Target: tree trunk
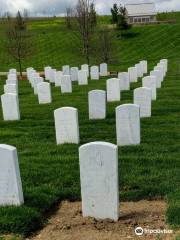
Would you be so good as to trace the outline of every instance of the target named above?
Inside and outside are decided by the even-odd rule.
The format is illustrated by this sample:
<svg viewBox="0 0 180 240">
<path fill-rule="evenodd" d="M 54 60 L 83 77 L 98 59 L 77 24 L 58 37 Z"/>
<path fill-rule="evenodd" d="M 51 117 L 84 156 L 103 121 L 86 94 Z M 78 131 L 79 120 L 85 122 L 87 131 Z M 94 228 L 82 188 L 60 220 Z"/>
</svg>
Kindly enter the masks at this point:
<svg viewBox="0 0 180 240">
<path fill-rule="evenodd" d="M 23 75 L 22 72 L 22 67 L 21 58 L 19 57 L 18 61 L 19 65 L 20 79 L 22 80 Z"/>
<path fill-rule="evenodd" d="M 89 41 L 87 36 L 86 43 L 86 57 L 88 65 L 89 65 L 90 61 L 89 56 Z"/>
<path fill-rule="evenodd" d="M 89 65 L 90 61 L 89 56 L 89 46 L 87 46 L 86 53 L 87 64 Z"/>
</svg>

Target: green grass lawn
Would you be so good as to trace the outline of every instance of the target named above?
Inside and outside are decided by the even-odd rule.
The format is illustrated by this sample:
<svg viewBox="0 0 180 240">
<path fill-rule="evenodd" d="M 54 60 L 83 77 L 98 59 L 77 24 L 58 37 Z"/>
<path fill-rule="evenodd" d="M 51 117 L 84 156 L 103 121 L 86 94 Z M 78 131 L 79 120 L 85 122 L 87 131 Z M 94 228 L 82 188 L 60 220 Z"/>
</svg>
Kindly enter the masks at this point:
<svg viewBox="0 0 180 240">
<path fill-rule="evenodd" d="M 106 77 L 98 81 L 90 81 L 88 86 L 79 86 L 74 82 L 72 94 L 61 94 L 59 88 L 52 87 L 53 103 L 46 105 L 40 105 L 28 81 L 19 81 L 19 92 L 21 116 L 21 121 L 7 122 L 2 121 L 2 113 L 0 108 L 0 131 L 1 143 L 9 144 L 17 147 L 18 152 L 25 202 L 23 207 L 0 207 L 0 233 L 14 233 L 26 235 L 42 226 L 45 222 L 44 213 L 52 209 L 56 202 L 64 199 L 75 200 L 80 200 L 80 184 L 78 152 L 78 146 L 72 144 L 56 146 L 53 111 L 59 107 L 68 106 L 78 108 L 79 113 L 80 135 L 81 140 L 80 145 L 93 141 L 104 141 L 116 143 L 115 124 L 115 107 L 124 103 L 133 103 L 133 89 L 141 85 L 141 79 L 136 83 L 131 85 L 131 91 L 123 91 L 121 102 L 107 103 L 107 119 L 98 121 L 88 121 L 88 91 L 95 89 L 105 89 Z M 120 201 L 129 200 L 150 199 L 160 197 L 167 199 L 168 207 L 166 216 L 169 223 L 180 227 L 180 108 L 180 24 L 166 25 L 136 27 L 132 30 L 134 34 L 132 38 L 117 38 L 117 32 L 114 32 L 114 41 L 116 45 L 116 61 L 109 66 L 111 70 L 125 70 L 142 59 L 148 59 L 150 71 L 160 59 L 165 57 L 169 59 L 169 70 L 161 89 L 158 89 L 157 101 L 153 101 L 151 118 L 141 119 L 141 146 L 119 147 L 119 163 Z M 47 64 L 59 68 L 65 64 L 76 66 L 86 62 L 83 57 L 75 51 L 77 40 L 73 34 L 65 29 L 61 22 L 56 22 L 51 27 L 51 22 L 32 22 L 31 26 L 32 30 L 37 33 L 38 51 L 36 56 L 24 62 L 24 67 L 32 66 L 40 70 Z M 15 66 L 13 61 L 6 54 L 0 45 L 1 72 Z M 5 79 L 0 80 L 0 93 L 3 94 L 3 86 Z M 98 63 L 95 58 L 91 58 L 92 63 Z"/>
<path fill-rule="evenodd" d="M 180 55 L 180 20 L 180 13 L 171 13 L 167 14 L 161 15 L 161 19 L 177 19 L 177 24 L 169 24 L 151 25 L 139 27 L 134 27 L 125 37 L 121 38 L 118 31 L 113 30 L 113 44 L 114 48 L 113 52 L 112 61 L 110 65 L 110 70 L 120 70 L 118 69 L 126 70 L 128 65 L 132 65 L 139 61 L 139 59 L 146 59 L 149 61 L 157 61 L 161 58 L 179 59 Z M 63 65 L 69 64 L 72 66 L 76 66 L 86 62 L 85 58 L 82 56 L 80 48 L 81 47 L 80 40 L 76 33 L 66 29 L 65 26 L 64 21 L 56 18 L 46 20 L 29 22 L 29 28 L 31 31 L 34 39 L 35 47 L 34 55 L 24 60 L 23 65 L 24 71 L 27 67 L 31 66 L 38 70 L 43 70 L 44 65 L 51 65 L 52 67 L 59 68 Z M 4 44 L 5 40 L 4 35 L 4 25 L 0 23 L 0 71 L 6 71 L 12 67 L 18 67 L 14 60 L 8 55 L 4 48 Z M 92 48 L 93 53 L 90 58 L 91 64 L 98 64 L 101 62 L 100 57 L 96 55 L 97 51 L 96 46 Z M 99 27 L 102 24 L 110 24 L 110 17 L 106 16 L 103 16 L 98 18 Z"/>
</svg>

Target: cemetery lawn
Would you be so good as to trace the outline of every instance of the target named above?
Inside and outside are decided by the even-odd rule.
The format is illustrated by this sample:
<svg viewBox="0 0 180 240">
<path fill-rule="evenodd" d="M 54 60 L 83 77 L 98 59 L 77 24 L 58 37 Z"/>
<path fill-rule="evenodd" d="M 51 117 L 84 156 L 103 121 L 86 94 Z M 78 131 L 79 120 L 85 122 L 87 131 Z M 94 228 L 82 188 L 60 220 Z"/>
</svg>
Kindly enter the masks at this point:
<svg viewBox="0 0 180 240">
<path fill-rule="evenodd" d="M 122 101 L 107 104 L 107 119 L 98 121 L 88 121 L 88 91 L 95 89 L 105 89 L 105 77 L 98 81 L 90 81 L 88 86 L 79 86 L 74 82 L 72 94 L 61 94 L 59 88 L 52 87 L 53 103 L 45 105 L 40 105 L 28 82 L 24 81 L 19 81 L 19 90 L 21 121 L 9 122 L 2 121 L 2 112 L 0 108 L 0 131 L 1 143 L 9 144 L 17 147 L 19 159 L 25 203 L 22 207 L 0 207 L 0 233 L 13 233 L 27 235 L 41 227 L 46 222 L 46 218 L 59 201 L 66 200 L 80 200 L 80 183 L 78 153 L 78 146 L 71 144 L 56 146 L 53 111 L 59 107 L 68 106 L 78 108 L 79 117 L 81 145 L 93 141 L 104 141 L 116 143 L 115 124 L 115 107 L 121 104 L 133 102 L 133 89 L 141 86 L 141 79 L 136 83 L 131 85 L 131 91 L 122 92 Z M 142 59 L 147 59 L 150 71 L 161 58 L 169 58 L 169 70 L 166 78 L 157 94 L 157 101 L 153 101 L 152 108 L 152 118 L 141 119 L 141 146 L 119 147 L 119 177 L 120 201 L 147 199 L 157 199 L 162 198 L 168 201 L 168 208 L 166 212 L 167 223 L 180 227 L 180 96 L 180 23 L 178 22 L 172 25 L 168 24 L 153 26 L 133 27 L 133 37 L 119 39 L 115 31 L 116 53 L 119 61 L 110 65 L 110 70 L 125 70 Z M 37 55 L 24 63 L 24 68 L 31 66 L 41 71 L 43 66 L 50 65 L 59 69 L 63 64 L 70 64 L 76 66 L 85 63 L 84 59 L 73 50 L 71 44 L 75 45 L 77 40 L 71 33 L 59 26 L 36 21 L 32 23 L 32 28 L 36 32 L 38 41 L 42 41 Z M 1 72 L 15 66 L 12 60 L 4 53 L 0 46 Z M 3 87 L 5 79 L 0 80 L 0 93 L 3 94 Z M 91 59 L 93 65 L 100 62 L 96 59 Z"/>
</svg>

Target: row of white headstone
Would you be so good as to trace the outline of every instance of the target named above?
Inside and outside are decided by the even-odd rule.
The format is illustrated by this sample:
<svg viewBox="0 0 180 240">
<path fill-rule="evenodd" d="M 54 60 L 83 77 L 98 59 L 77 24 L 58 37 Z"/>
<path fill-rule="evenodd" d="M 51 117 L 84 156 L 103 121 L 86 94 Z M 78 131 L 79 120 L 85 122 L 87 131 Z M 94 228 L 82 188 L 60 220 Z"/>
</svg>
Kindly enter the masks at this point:
<svg viewBox="0 0 180 240">
<path fill-rule="evenodd" d="M 71 81 L 78 81 L 79 85 L 87 85 L 88 83 L 88 77 L 92 78 L 90 79 L 93 80 L 99 80 L 99 77 L 108 76 L 108 67 L 106 63 L 99 64 L 101 65 L 99 66 L 91 66 L 90 68 L 88 64 L 85 64 L 81 65 L 81 69 L 80 69 L 77 67 L 70 67 L 69 65 L 65 65 L 62 67 L 62 71 L 58 71 L 49 66 L 45 67 L 44 70 L 45 75 L 45 79 L 51 82 L 51 83 L 55 83 L 55 86 L 61 86 L 61 80 L 63 83 L 63 76 L 69 76 Z"/>
<path fill-rule="evenodd" d="M 20 118 L 19 102 L 18 91 L 18 82 L 16 69 L 10 69 L 8 73 L 6 83 L 4 86 L 4 93 L 1 97 L 2 110 L 3 114 L 3 119 L 7 121 L 14 120 L 19 120 Z"/>
<path fill-rule="evenodd" d="M 147 74 L 147 61 L 143 60 L 144 61 L 141 61 L 133 67 L 129 67 L 128 70 L 128 72 L 122 72 L 118 73 L 118 77 L 116 78 L 112 78 L 107 80 L 106 83 L 107 98 L 107 102 L 120 101 L 121 97 L 121 91 L 128 90 L 130 90 L 130 83 L 135 82 L 137 82 L 139 77 L 143 77 L 144 74 Z"/>
<path fill-rule="evenodd" d="M 0 206 L 7 205 L 19 205 L 23 204 L 24 200 L 23 199 L 23 194 L 19 166 L 16 148 L 5 144 L 0 144 Z M 4 93 L 1 97 L 1 101 L 4 120 L 19 120 L 20 118 L 19 106 L 18 91 L 18 82 L 16 69 L 10 69 L 8 73 L 6 83 L 4 86 Z"/>
<path fill-rule="evenodd" d="M 118 73 L 119 85 L 116 79 L 109 79 L 107 82 L 107 101 L 120 101 L 120 90 L 129 90 L 130 86 L 130 82 L 135 82 L 139 76 L 143 76 L 144 73 L 147 73 L 147 61 L 142 61 L 133 67 L 129 68 L 128 72 Z M 19 104 L 18 95 L 18 84 L 17 77 L 15 69 L 11 69 L 8 75 L 8 78 L 4 87 L 5 94 L 2 98 L 2 104 L 4 120 L 19 120 L 20 118 Z M 57 72 L 57 71 L 49 67 L 45 68 L 45 76 L 49 79 L 53 79 L 49 76 L 53 75 L 54 77 L 55 84 L 60 85 L 62 92 L 72 92 L 72 79 L 75 80 L 75 68 L 76 70 L 77 76 L 80 75 L 82 71 L 89 73 L 89 66 L 85 64 L 81 66 L 80 72 L 77 67 L 70 68 L 68 65 L 63 67 L 61 72 Z M 34 90 L 34 94 L 38 94 L 38 99 L 40 104 L 52 103 L 51 88 L 49 83 L 44 81 L 40 74 L 32 68 L 27 68 L 27 77 L 31 84 Z M 98 72 L 98 75 L 105 76 L 108 74 L 107 67 L 107 63 L 102 63 L 104 64 L 100 64 L 100 75 L 98 66 L 92 66 L 90 69 L 91 75 L 94 75 L 94 72 Z M 83 78 L 83 76 L 79 78 L 79 82 L 83 83 L 83 81 L 87 83 L 87 77 L 85 74 Z M 69 73 L 71 75 L 62 75 Z M 12 108 L 15 111 L 11 111 Z"/>
<path fill-rule="evenodd" d="M 38 98 L 39 104 L 48 104 L 52 102 L 51 86 L 50 83 L 44 81 L 44 78 L 40 76 L 40 75 L 35 69 L 31 68 L 27 68 L 26 70 L 27 74 L 27 79 L 31 85 L 32 89 L 33 88 L 35 96 L 36 95 L 38 95 Z"/>
<path fill-rule="evenodd" d="M 82 207 L 83 217 L 93 217 L 97 219 L 110 219 L 117 221 L 119 217 L 119 205 L 118 162 L 118 146 L 113 144 L 104 142 L 91 142 L 80 147 L 79 150 L 80 175 L 81 185 Z M 24 202 L 23 198 L 22 187 L 20 176 L 16 149 L 13 147 L 5 145 L 0 145 L 0 151 L 2 170 L 2 176 L 0 192 L 1 197 L 0 200 L 0 205 L 19 205 Z M 141 104 L 138 105 L 134 104 L 124 104 L 116 107 L 116 124 L 120 139 L 123 139 L 123 145 L 124 145 L 126 137 L 129 142 L 139 138 L 140 128 L 140 112 Z M 63 108 L 55 110 L 55 119 L 57 119 L 58 126 L 58 132 L 59 132 L 66 137 L 65 135 L 73 140 L 74 136 L 78 139 L 79 138 L 77 109 L 71 108 Z M 168 61 L 166 60 L 161 60 L 157 67 L 162 74 L 164 79 L 165 74 L 166 76 Z M 152 95 L 152 88 L 148 88 L 148 96 Z M 61 137 L 57 136 L 60 142 L 62 141 Z"/>
<path fill-rule="evenodd" d="M 150 72 L 150 75 L 143 78 L 142 81 L 142 87 L 138 88 L 134 90 L 134 104 L 136 104 L 140 106 L 140 117 L 151 117 L 151 102 L 152 100 L 156 100 L 157 96 L 157 89 L 162 87 L 161 86 L 161 85 L 167 72 L 168 63 L 167 60 L 163 59 L 154 68 L 154 70 Z"/>
<path fill-rule="evenodd" d="M 72 93 L 72 82 L 77 80 L 79 85 L 86 85 L 88 84 L 88 80 L 89 74 L 90 74 L 91 78 L 91 79 L 98 80 L 100 75 L 101 76 L 107 76 L 108 74 L 108 67 L 106 63 L 101 63 L 100 67 L 96 66 L 92 66 L 90 69 L 90 73 L 89 73 L 89 65 L 85 64 L 81 66 L 81 70 L 78 69 L 78 67 L 71 67 L 71 69 L 69 65 L 66 65 L 62 67 L 62 71 L 58 71 L 49 66 L 44 68 L 45 80 L 49 81 L 51 83 L 55 83 L 55 87 L 60 87 L 62 93 Z M 44 82 L 44 79 L 40 76 L 38 72 L 32 68 L 28 68 L 27 71 L 27 78 L 31 84 L 31 85 L 34 89 L 34 94 L 38 94 L 38 98 L 39 104 L 47 104 L 52 102 L 51 87 L 51 86 L 48 82 Z"/>
<path fill-rule="evenodd" d="M 79 85 L 84 85 L 88 84 L 89 68 L 87 64 L 82 65 L 80 70 L 76 67 L 71 68 L 67 65 L 62 67 L 62 71 L 57 71 L 49 67 L 45 67 L 45 76 L 46 80 L 50 80 L 50 82 L 55 82 L 55 85 L 61 87 L 61 93 L 72 93 L 72 81 L 78 80 Z M 3 119 L 8 121 L 13 120 L 20 120 L 20 114 L 18 92 L 18 86 L 17 73 L 15 69 L 11 69 L 8 74 L 8 77 L 6 81 L 6 85 L 4 87 L 4 95 L 1 96 L 2 107 L 3 111 Z M 50 83 L 44 81 L 44 80 L 36 70 L 32 68 L 27 68 L 26 70 L 27 74 L 27 78 L 31 85 L 34 91 L 34 94 L 39 96 L 38 97 L 39 104 L 47 104 L 52 102 L 51 87 Z M 92 66 L 90 69 L 91 79 L 99 79 L 99 76 L 108 76 L 108 68 L 106 63 L 101 63 L 100 67 L 96 66 Z"/>
<path fill-rule="evenodd" d="M 132 68 L 135 70 L 135 77 L 131 72 L 132 67 L 128 69 L 128 72 L 119 73 L 117 78 L 108 79 L 106 82 L 107 95 L 106 91 L 100 90 L 94 90 L 90 91 L 88 95 L 89 109 L 89 119 L 106 119 L 106 103 L 113 101 L 120 101 L 120 96 L 121 91 L 130 89 L 130 79 L 137 79 L 137 68 L 141 69 L 141 77 L 147 72 L 147 61 L 142 61 Z M 136 114 L 138 116 L 139 107 L 128 105 L 122 106 L 116 109 L 117 123 L 117 141 L 118 145 L 123 145 L 140 144 L 140 120 L 135 118 Z M 57 144 L 61 144 L 70 143 L 79 144 L 80 140 L 79 128 L 78 113 L 78 109 L 70 107 L 64 107 L 55 110 L 54 113 L 55 122 L 56 140 Z M 133 133 L 129 132 L 129 124 L 133 125 L 135 130 L 134 129 Z M 121 126 L 124 125 L 121 131 L 118 126 Z M 121 122 L 121 116 L 125 119 Z M 122 114 L 124 111 L 128 113 Z M 134 120 L 134 124 L 130 123 Z M 124 110 L 125 106 L 127 110 Z M 131 115 L 131 120 L 129 119 Z M 122 132 L 125 131 L 125 133 Z"/>
<path fill-rule="evenodd" d="M 60 87 L 62 93 L 72 93 L 72 83 L 73 81 L 77 81 L 79 85 L 88 85 L 88 79 L 90 76 L 91 80 L 99 80 L 100 76 L 108 76 L 108 67 L 106 63 L 103 63 L 99 65 L 101 66 L 91 66 L 90 68 L 88 64 L 81 65 L 81 70 L 77 67 L 71 67 L 71 69 L 69 65 L 66 65 L 62 67 L 62 71 L 58 71 L 49 66 L 45 67 L 44 70 L 45 75 L 45 79 L 51 83 L 54 83 L 56 87 Z"/>
</svg>

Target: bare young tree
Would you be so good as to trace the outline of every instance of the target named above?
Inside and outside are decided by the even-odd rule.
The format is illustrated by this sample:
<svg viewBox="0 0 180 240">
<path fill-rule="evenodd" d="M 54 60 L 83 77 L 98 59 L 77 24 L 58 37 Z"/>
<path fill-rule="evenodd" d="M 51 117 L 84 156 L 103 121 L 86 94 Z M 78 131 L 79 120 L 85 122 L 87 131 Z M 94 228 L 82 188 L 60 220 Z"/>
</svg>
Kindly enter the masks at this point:
<svg viewBox="0 0 180 240">
<path fill-rule="evenodd" d="M 101 61 L 102 62 L 110 63 L 113 57 L 114 53 L 114 49 L 113 47 L 114 45 L 112 41 L 113 37 L 112 30 L 107 28 L 102 28 L 99 32 L 98 43 L 99 41 L 99 48 L 98 55 L 99 53 L 99 58 Z"/>
<path fill-rule="evenodd" d="M 17 16 L 14 18 L 9 15 L 6 18 L 6 25 L 5 23 L 6 29 L 6 47 L 8 52 L 17 62 L 19 66 L 20 77 L 22 78 L 22 61 L 28 57 L 32 55 L 33 46 L 32 39 L 32 38 L 27 28 L 26 21 L 27 17 L 27 15 L 25 19 L 18 10 Z"/>
<path fill-rule="evenodd" d="M 82 46 L 83 54 L 84 55 L 85 55 L 88 65 L 90 61 L 90 40 L 93 34 L 95 25 L 91 23 L 95 22 L 94 21 L 94 13 L 93 15 L 91 11 L 92 7 L 92 2 L 89 0 L 78 0 L 75 17 L 77 24 L 79 33 L 82 41 L 83 47 Z"/>
<path fill-rule="evenodd" d="M 109 26 L 104 25 L 103 26 L 99 26 L 96 30 L 92 40 L 91 41 L 91 59 L 95 62 L 100 63 L 104 62 L 109 64 L 110 63 L 115 63 L 117 60 L 117 55 L 116 50 L 117 48 L 116 41 L 114 41 L 116 33 L 115 33 L 114 29 L 107 27 Z"/>
</svg>

